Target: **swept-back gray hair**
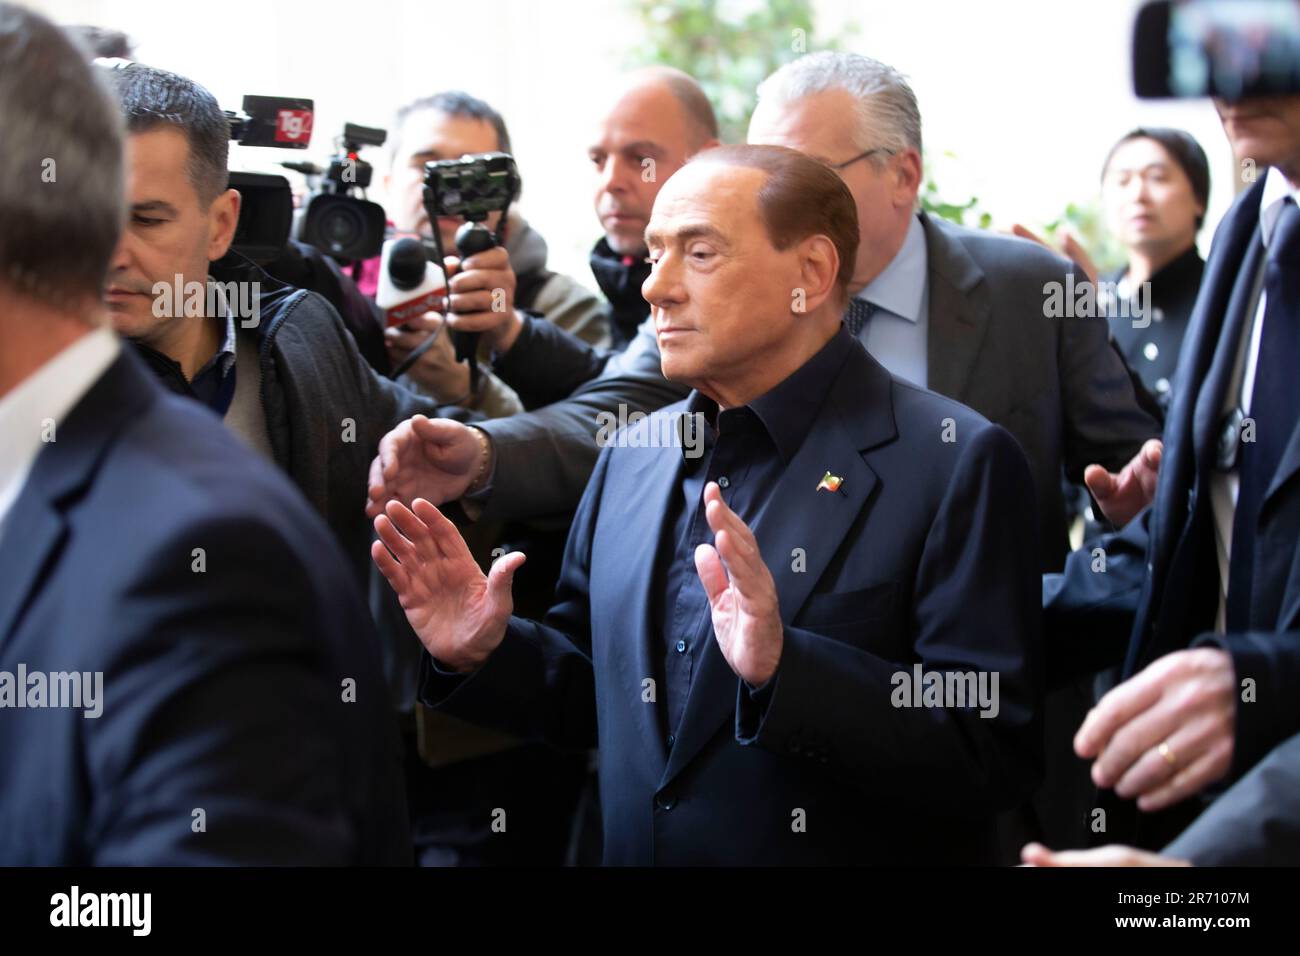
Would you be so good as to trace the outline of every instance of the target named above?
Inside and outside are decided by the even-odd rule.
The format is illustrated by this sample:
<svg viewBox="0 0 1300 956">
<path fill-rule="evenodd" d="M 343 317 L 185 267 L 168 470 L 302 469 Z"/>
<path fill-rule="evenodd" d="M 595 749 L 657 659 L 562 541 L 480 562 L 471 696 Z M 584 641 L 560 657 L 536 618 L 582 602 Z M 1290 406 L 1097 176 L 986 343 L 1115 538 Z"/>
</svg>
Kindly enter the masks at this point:
<svg viewBox="0 0 1300 956">
<path fill-rule="evenodd" d="M 892 67 L 868 57 L 851 53 L 822 51 L 805 55 L 783 66 L 762 82 L 756 91 L 759 103 L 780 106 L 826 90 L 841 89 L 852 95 L 857 105 L 854 141 L 862 149 L 881 147 L 896 153 L 912 147 L 920 154 L 922 147 L 921 120 L 916 97 L 904 76 Z M 887 159 L 878 154 L 870 158 L 879 165 Z"/>
<path fill-rule="evenodd" d="M 109 92 L 87 61 L 87 54 L 46 18 L 16 5 L 0 2 L 0 281 L 22 293 L 58 307 L 69 308 L 88 295 L 99 297 L 125 220 L 122 122 Z"/>
</svg>

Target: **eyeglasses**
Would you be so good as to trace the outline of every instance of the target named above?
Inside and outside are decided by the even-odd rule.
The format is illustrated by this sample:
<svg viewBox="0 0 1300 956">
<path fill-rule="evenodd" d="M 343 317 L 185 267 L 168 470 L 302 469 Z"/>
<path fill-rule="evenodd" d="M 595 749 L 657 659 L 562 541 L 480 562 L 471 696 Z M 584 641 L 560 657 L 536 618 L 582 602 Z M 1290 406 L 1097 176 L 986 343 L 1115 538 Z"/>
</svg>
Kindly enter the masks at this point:
<svg viewBox="0 0 1300 956">
<path fill-rule="evenodd" d="M 842 170 L 851 165 L 861 160 L 871 156 L 877 153 L 884 153 L 888 155 L 894 155 L 897 151 L 881 147 L 877 147 L 866 151 L 850 159 L 838 164 L 830 164 L 830 168 L 837 171 Z"/>
</svg>

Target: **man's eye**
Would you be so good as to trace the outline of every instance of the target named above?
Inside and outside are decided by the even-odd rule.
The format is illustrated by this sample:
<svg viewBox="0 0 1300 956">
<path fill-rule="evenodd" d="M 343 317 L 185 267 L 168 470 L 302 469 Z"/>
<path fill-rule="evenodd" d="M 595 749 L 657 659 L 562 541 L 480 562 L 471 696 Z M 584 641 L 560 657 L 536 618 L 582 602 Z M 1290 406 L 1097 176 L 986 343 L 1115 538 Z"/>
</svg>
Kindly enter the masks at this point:
<svg viewBox="0 0 1300 956">
<path fill-rule="evenodd" d="M 140 216 L 134 216 L 134 221 L 136 224 L 144 226 L 153 226 L 164 223 L 167 220 L 156 218 L 152 218 Z"/>
<path fill-rule="evenodd" d="M 704 262 L 711 258 L 714 254 L 711 250 L 700 249 L 698 250 L 693 250 L 690 254 L 692 259 L 698 262 Z"/>
</svg>

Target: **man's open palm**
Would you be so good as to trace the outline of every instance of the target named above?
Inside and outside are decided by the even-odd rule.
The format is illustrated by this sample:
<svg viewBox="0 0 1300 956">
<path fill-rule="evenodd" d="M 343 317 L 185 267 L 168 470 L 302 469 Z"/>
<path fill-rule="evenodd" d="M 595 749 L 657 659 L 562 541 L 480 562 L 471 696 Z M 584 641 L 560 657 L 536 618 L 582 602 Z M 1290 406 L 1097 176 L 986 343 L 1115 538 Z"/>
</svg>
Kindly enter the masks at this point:
<svg viewBox="0 0 1300 956">
<path fill-rule="evenodd" d="M 374 521 L 380 540 L 372 544 L 372 558 L 395 591 L 411 626 L 429 653 L 445 666 L 461 672 L 478 668 L 501 642 L 513 606 L 511 584 L 514 573 L 526 560 L 522 552 L 512 552 L 497 560 L 486 577 L 478 567 L 457 529 L 428 500 L 416 499 L 413 510 L 393 500 Z"/>
</svg>

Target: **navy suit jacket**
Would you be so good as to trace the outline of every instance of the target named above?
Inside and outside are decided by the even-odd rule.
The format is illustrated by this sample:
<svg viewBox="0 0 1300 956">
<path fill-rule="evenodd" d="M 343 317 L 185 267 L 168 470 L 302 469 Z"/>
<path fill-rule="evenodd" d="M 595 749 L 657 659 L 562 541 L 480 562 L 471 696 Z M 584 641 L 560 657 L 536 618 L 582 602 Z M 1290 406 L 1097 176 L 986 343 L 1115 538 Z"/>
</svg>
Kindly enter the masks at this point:
<svg viewBox="0 0 1300 956">
<path fill-rule="evenodd" d="M 59 424 L 56 440 L 40 451 L 0 540 L 0 671 L 103 672 L 102 713 L 89 719 L 78 709 L 0 708 L 0 865 L 44 865 L 409 863 L 411 856 L 397 734 L 378 664 L 376 637 L 347 566 L 327 528 L 284 477 L 242 445 L 206 407 L 166 393 L 127 348 Z M 355 681 L 355 702 L 346 701 L 346 680 Z"/>
<path fill-rule="evenodd" d="M 779 593 L 785 645 L 768 699 L 759 707 L 710 639 L 670 750 L 646 691 L 662 636 L 651 632 L 651 571 L 660 539 L 672 529 L 663 516 L 683 474 L 679 448 L 630 447 L 661 431 L 657 418 L 686 408 L 682 402 L 623 432 L 627 442 L 603 450 L 572 527 L 555 603 L 542 624 L 512 618 L 502 646 L 472 675 L 449 675 L 426 656 L 423 698 L 462 717 L 575 748 L 597 742 L 607 864 L 748 864 L 989 862 L 995 858 L 994 815 L 1027 796 L 1040 773 L 1038 559 L 1031 475 L 1015 439 L 962 405 L 892 378 L 855 342 L 815 422 L 752 526 Z M 990 719 L 971 709 L 894 707 L 895 675 L 920 662 L 928 669 L 999 673 L 999 712 Z M 815 490 L 827 470 L 844 479 L 838 493 Z M 942 440 L 949 423 L 956 441 Z"/>
<path fill-rule="evenodd" d="M 1044 577 L 1043 594 L 1050 677 L 1053 683 L 1123 661 L 1127 677 L 1162 655 L 1197 644 L 1216 644 L 1231 652 L 1238 680 L 1254 679 L 1256 700 L 1238 702 L 1232 780 L 1258 761 L 1265 753 L 1300 731 L 1300 539 L 1300 421 L 1296 425 L 1277 473 L 1261 506 L 1256 536 L 1249 631 L 1214 635 L 1220 587 L 1210 483 L 1214 476 L 1221 410 L 1229 387 L 1238 336 L 1222 334 L 1230 317 L 1245 315 L 1264 251 L 1259 235 L 1259 207 L 1263 178 L 1237 200 L 1217 230 L 1176 373 L 1177 390 L 1167 422 L 1157 490 L 1152 504 L 1121 531 L 1096 541 L 1106 554 L 1105 574 L 1094 572 L 1091 546 L 1072 555 L 1063 574 Z M 1195 800 L 1168 814 L 1143 815 L 1146 836 L 1110 831 L 1107 837 L 1158 846 L 1201 807 Z"/>
</svg>

